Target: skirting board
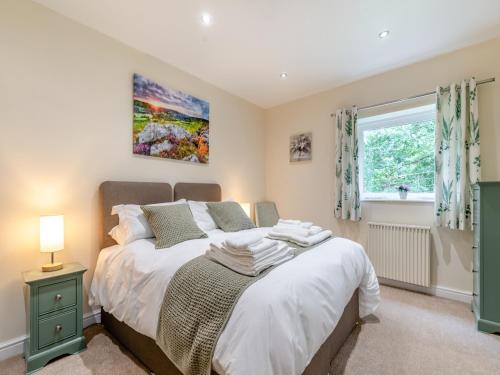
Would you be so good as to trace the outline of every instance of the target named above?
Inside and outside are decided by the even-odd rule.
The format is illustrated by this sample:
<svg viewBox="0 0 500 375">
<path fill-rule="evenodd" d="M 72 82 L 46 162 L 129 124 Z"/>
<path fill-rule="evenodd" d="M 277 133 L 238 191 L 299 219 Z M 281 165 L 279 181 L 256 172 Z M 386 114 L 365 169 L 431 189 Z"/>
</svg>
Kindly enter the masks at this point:
<svg viewBox="0 0 500 375">
<path fill-rule="evenodd" d="M 4 342 L 0 343 L 0 361 L 10 358 L 14 356 L 22 354 L 24 351 L 24 343 L 26 339 L 26 335 L 11 339 Z M 96 310 L 89 313 L 84 314 L 83 319 L 83 326 L 84 328 L 101 322 L 100 310 Z"/>
<path fill-rule="evenodd" d="M 451 300 L 453 300 L 470 304 L 472 303 L 472 294 L 469 292 L 447 288 L 446 287 L 436 286 L 427 287 L 411 284 L 406 283 L 399 281 L 378 277 L 380 284 L 386 285 L 402 289 L 405 289 L 421 293 L 435 296 Z"/>
</svg>

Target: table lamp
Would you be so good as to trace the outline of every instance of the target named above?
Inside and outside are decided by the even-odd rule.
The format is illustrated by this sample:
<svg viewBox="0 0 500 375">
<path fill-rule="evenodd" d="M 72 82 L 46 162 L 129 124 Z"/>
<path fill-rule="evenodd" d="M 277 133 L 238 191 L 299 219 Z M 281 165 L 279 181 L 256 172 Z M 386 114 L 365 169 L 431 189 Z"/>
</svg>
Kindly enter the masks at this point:
<svg viewBox="0 0 500 375">
<path fill-rule="evenodd" d="M 248 217 L 252 217 L 249 215 L 251 214 L 250 210 L 251 212 L 251 207 L 250 203 L 239 203 L 245 213 Z"/>
<path fill-rule="evenodd" d="M 47 272 L 59 270 L 63 268 L 62 262 L 54 262 L 54 252 L 59 251 L 64 249 L 64 215 L 52 215 L 50 216 L 40 216 L 40 252 L 51 252 L 51 263 L 45 264 L 41 267 L 43 272 Z"/>
</svg>

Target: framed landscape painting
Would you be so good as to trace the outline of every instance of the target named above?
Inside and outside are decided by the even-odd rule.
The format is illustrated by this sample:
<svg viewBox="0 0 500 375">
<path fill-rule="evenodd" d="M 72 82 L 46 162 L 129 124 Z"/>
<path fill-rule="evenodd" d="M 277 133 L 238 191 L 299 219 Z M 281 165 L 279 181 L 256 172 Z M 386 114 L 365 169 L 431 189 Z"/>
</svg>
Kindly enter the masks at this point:
<svg viewBox="0 0 500 375">
<path fill-rule="evenodd" d="M 290 141 L 289 152 L 290 154 L 290 162 L 307 161 L 312 159 L 312 132 L 307 132 L 309 133 L 304 133 L 290 136 Z"/>
<path fill-rule="evenodd" d="M 200 163 L 208 163 L 209 159 L 209 103 L 185 93 L 164 87 L 138 74 L 134 74 L 133 79 L 133 154 Z"/>
</svg>

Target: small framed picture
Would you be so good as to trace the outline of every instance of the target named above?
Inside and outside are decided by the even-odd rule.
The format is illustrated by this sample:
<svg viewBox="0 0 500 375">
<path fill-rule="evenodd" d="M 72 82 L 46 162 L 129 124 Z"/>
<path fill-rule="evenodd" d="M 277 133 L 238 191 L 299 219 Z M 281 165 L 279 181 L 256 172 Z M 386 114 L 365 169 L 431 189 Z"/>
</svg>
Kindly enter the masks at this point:
<svg viewBox="0 0 500 375">
<path fill-rule="evenodd" d="M 312 160 L 312 132 L 303 133 L 290 136 L 290 144 L 289 148 L 290 156 L 290 162 L 305 161 Z"/>
</svg>

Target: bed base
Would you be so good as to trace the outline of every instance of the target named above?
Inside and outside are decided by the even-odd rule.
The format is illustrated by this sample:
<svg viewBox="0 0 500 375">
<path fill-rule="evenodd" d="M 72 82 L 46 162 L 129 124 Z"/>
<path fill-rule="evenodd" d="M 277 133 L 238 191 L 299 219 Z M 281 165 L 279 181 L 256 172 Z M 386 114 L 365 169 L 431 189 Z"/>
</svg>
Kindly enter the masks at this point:
<svg viewBox="0 0 500 375">
<path fill-rule="evenodd" d="M 122 345 L 126 348 L 155 375 L 183 375 L 175 366 L 166 356 L 153 339 L 139 333 L 124 323 L 117 320 L 113 315 L 108 313 L 101 309 L 101 319 L 102 323 L 108 332 Z M 345 308 L 340 320 L 332 333 L 320 348 L 304 371 L 302 375 L 315 375 L 328 374 L 331 367 L 331 362 L 348 337 L 359 320 L 358 290 L 356 290 Z M 212 375 L 217 375 L 216 371 L 212 371 Z"/>
</svg>

